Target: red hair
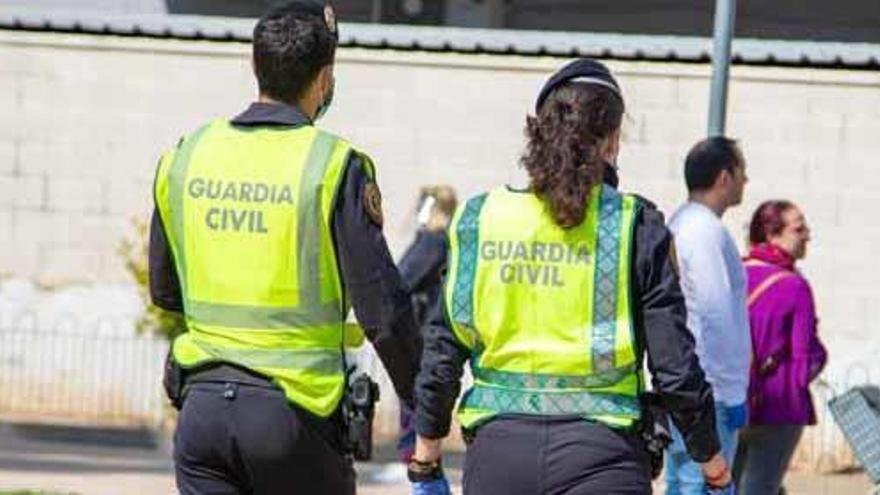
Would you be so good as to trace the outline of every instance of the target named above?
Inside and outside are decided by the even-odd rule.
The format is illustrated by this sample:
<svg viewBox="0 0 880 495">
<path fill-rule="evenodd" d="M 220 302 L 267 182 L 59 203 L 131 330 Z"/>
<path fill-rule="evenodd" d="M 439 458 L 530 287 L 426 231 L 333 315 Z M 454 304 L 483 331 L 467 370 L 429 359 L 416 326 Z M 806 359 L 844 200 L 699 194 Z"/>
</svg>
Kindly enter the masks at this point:
<svg viewBox="0 0 880 495">
<path fill-rule="evenodd" d="M 782 217 L 784 213 L 795 206 L 792 202 L 785 200 L 771 200 L 763 203 L 757 208 L 752 217 L 749 229 L 749 243 L 753 246 L 767 242 L 769 236 L 780 234 L 786 225 Z"/>
</svg>

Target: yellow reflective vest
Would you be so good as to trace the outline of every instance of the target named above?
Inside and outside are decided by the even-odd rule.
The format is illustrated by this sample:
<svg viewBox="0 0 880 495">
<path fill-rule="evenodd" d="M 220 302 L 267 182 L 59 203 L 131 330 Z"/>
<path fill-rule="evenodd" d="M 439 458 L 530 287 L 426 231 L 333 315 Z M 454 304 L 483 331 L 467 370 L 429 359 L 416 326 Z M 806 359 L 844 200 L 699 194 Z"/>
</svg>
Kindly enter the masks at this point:
<svg viewBox="0 0 880 495">
<path fill-rule="evenodd" d="M 636 199 L 604 185 L 594 187 L 583 223 L 567 230 L 556 224 L 545 202 L 531 192 L 515 192 L 504 187 L 471 199 L 458 210 L 449 229 L 450 259 L 445 292 L 447 315 L 457 339 L 472 351 L 470 363 L 475 384 L 464 395 L 459 406 L 459 420 L 466 429 L 472 429 L 499 414 L 562 415 L 579 416 L 618 428 L 628 428 L 641 417 L 638 396 L 644 386 L 635 341 L 630 294 L 630 275 L 634 222 L 638 207 Z"/>
<path fill-rule="evenodd" d="M 225 120 L 217 120 L 184 138 L 177 148 L 166 153 L 159 163 L 154 188 L 155 199 L 173 255 L 181 287 L 187 331 L 173 342 L 173 357 L 186 369 L 216 362 L 232 363 L 263 374 L 283 390 L 289 400 L 324 418 L 335 410 L 344 392 L 343 354 L 344 322 L 349 309 L 340 278 L 331 232 L 331 214 L 351 149 L 348 142 L 313 127 L 237 129 Z M 366 158 L 368 173 L 372 177 L 372 166 Z"/>
</svg>

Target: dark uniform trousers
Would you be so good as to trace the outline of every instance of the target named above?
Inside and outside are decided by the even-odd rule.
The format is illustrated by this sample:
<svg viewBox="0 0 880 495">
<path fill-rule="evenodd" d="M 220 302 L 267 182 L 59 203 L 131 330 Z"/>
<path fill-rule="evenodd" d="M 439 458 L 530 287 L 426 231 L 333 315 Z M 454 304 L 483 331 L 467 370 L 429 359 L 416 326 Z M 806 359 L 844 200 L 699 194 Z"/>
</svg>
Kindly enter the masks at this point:
<svg viewBox="0 0 880 495">
<path fill-rule="evenodd" d="M 649 459 L 643 444 L 632 434 L 616 431 L 604 426 L 579 419 L 523 418 L 499 418 L 479 427 L 467 449 L 464 472 L 464 495 L 471 495 L 634 495 L 651 494 L 651 483 Z"/>
<path fill-rule="evenodd" d="M 343 454 L 341 418 L 322 419 L 290 403 L 281 390 L 266 381 L 250 378 L 243 380 L 225 380 L 221 377 L 196 377 L 188 382 L 186 397 L 179 418 L 174 443 L 174 456 L 178 489 L 181 495 L 297 495 L 302 494 L 353 495 L 355 491 L 355 474 L 350 456 Z"/>
</svg>

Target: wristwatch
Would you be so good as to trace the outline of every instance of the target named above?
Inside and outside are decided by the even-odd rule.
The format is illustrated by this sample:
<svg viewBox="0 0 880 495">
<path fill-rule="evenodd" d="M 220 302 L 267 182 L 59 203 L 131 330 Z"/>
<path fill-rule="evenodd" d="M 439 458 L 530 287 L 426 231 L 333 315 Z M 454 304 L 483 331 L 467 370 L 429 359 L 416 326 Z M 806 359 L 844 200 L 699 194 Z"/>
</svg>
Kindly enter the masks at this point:
<svg viewBox="0 0 880 495">
<path fill-rule="evenodd" d="M 409 481 L 413 483 L 420 482 L 428 482 L 436 480 L 443 477 L 442 465 L 439 459 L 435 461 L 422 461 L 415 459 L 411 459 L 407 466 L 407 474 Z"/>
</svg>

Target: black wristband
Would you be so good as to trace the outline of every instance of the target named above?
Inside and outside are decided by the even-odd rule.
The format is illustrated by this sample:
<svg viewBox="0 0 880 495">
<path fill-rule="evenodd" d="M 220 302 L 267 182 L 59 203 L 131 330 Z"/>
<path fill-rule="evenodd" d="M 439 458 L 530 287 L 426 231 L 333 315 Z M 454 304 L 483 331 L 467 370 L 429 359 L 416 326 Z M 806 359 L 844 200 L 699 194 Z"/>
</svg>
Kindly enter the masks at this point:
<svg viewBox="0 0 880 495">
<path fill-rule="evenodd" d="M 440 461 L 428 462 L 424 462 L 413 459 L 408 463 L 407 470 L 407 477 L 411 483 L 420 482 L 428 482 L 443 478 L 443 473 L 442 466 Z"/>
</svg>

